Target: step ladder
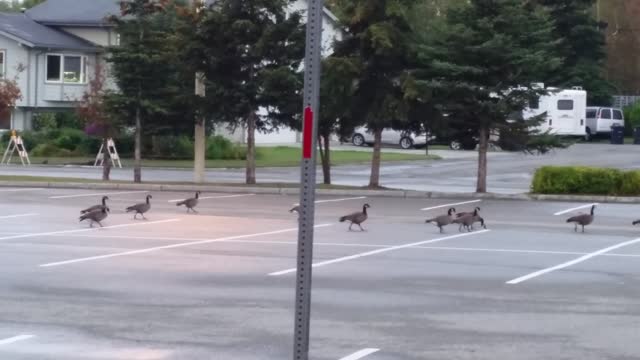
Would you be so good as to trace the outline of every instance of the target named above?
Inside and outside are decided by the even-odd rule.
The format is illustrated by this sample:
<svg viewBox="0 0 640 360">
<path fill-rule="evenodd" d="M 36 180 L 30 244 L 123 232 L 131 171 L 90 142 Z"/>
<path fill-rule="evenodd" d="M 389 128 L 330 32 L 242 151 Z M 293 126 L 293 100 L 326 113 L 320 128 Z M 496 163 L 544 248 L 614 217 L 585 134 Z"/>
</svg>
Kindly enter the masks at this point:
<svg viewBox="0 0 640 360">
<path fill-rule="evenodd" d="M 114 142 L 112 138 L 107 138 L 107 150 L 110 156 L 112 166 L 116 167 L 116 165 L 120 168 L 122 168 L 121 162 Z M 94 164 L 94 166 L 103 166 L 104 158 L 104 142 L 102 142 Z"/>
<path fill-rule="evenodd" d="M 19 156 L 23 166 L 31 165 L 28 153 L 24 145 L 23 141 L 21 137 L 17 135 L 15 130 L 12 130 L 12 134 L 8 145 L 5 151 L 0 164 L 10 165 L 13 155 L 17 152 Z"/>
</svg>

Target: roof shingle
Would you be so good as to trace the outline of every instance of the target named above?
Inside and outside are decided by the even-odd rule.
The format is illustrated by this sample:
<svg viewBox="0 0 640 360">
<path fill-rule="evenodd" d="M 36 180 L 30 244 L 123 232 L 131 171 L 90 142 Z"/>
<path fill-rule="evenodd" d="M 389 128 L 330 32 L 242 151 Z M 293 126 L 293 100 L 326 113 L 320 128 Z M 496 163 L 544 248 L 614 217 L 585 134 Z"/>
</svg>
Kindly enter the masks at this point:
<svg viewBox="0 0 640 360">
<path fill-rule="evenodd" d="M 94 52 L 100 51 L 97 47 L 87 41 L 40 24 L 31 19 L 23 14 L 5 13 L 0 13 L 0 31 L 8 35 L 24 41 L 26 45 L 33 47 L 55 49 L 80 50 Z"/>
</svg>

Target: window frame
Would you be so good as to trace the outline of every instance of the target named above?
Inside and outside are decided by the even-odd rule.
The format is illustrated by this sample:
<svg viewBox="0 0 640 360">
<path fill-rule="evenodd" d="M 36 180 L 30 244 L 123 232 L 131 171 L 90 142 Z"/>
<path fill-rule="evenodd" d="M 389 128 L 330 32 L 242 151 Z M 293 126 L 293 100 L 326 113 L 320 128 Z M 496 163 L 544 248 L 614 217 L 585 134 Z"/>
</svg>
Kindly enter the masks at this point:
<svg viewBox="0 0 640 360">
<path fill-rule="evenodd" d="M 606 108 L 600 110 L 599 117 L 601 119 L 607 120 L 611 120 L 613 119 L 613 115 L 611 109 L 607 108 Z M 604 113 L 605 111 L 609 113 L 609 116 L 605 118 L 604 115 Z"/>
<path fill-rule="evenodd" d="M 622 111 L 617 109 L 612 109 L 612 120 L 622 120 L 624 119 L 624 115 Z M 619 114 L 619 118 L 616 118 L 616 114 Z"/>
<path fill-rule="evenodd" d="M 45 83 L 49 84 L 72 85 L 85 85 L 88 83 L 87 78 L 87 70 L 88 56 L 80 54 L 73 54 L 51 53 L 45 53 Z M 80 81 L 76 82 L 68 82 L 64 80 L 64 74 L 65 58 L 68 57 L 80 57 Z M 49 71 L 48 66 L 48 56 L 58 56 L 60 59 L 60 67 L 59 76 L 58 80 L 48 80 Z"/>
<path fill-rule="evenodd" d="M 575 109 L 575 103 L 573 99 L 559 99 L 557 102 L 557 110 L 560 111 L 571 111 Z M 569 103 L 569 102 L 571 103 L 571 107 L 569 108 L 561 108 L 560 105 L 562 103 Z"/>
<path fill-rule="evenodd" d="M 7 58 L 7 53 L 6 49 L 0 49 L 0 55 L 2 55 L 2 61 L 0 64 L 0 79 L 4 79 L 6 78 Z"/>
</svg>

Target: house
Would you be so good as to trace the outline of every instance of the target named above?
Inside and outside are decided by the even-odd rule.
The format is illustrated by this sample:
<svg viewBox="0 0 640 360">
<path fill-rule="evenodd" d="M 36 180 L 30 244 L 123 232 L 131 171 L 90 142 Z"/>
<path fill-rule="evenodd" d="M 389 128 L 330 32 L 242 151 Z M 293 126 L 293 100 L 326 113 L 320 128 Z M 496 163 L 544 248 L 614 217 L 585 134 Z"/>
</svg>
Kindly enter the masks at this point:
<svg viewBox="0 0 640 360">
<path fill-rule="evenodd" d="M 48 0 L 22 13 L 0 13 L 0 77 L 12 78 L 16 77 L 23 96 L 12 113 L 0 117 L 0 131 L 9 129 L 26 130 L 32 128 L 32 118 L 34 113 L 70 109 L 74 107 L 77 101 L 87 90 L 89 79 L 95 75 L 96 64 L 100 63 L 104 64 L 104 47 L 118 45 L 119 37 L 106 19 L 110 16 L 119 14 L 118 0 Z M 336 17 L 325 8 L 324 14 L 323 53 L 329 54 L 333 39 L 343 36 Z M 257 142 L 294 142 L 299 140 L 299 135 L 295 131 L 283 130 L 279 134 L 257 135 Z M 292 11 L 306 11 L 307 0 L 297 0 L 291 7 Z M 243 141 L 242 133 L 236 132 L 227 136 Z M 24 71 L 20 73 L 16 69 L 23 65 Z M 108 67 L 104 66 L 107 78 L 109 80 Z M 115 86 L 108 81 L 107 86 Z"/>
</svg>

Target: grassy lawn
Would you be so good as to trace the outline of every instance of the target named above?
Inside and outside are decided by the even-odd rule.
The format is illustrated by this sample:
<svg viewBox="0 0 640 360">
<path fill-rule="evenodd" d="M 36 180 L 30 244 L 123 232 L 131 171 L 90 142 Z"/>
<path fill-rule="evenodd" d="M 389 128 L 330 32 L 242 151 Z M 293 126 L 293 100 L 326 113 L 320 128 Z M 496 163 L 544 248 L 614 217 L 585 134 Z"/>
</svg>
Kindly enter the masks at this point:
<svg viewBox="0 0 640 360">
<path fill-rule="evenodd" d="M 37 182 L 62 183 L 66 182 L 86 184 L 135 184 L 131 181 L 113 180 L 107 182 L 99 180 L 80 178 L 47 177 L 41 176 L 3 175 L 0 175 L 0 181 L 24 182 L 22 183 Z M 290 188 L 298 188 L 300 184 L 294 183 L 283 183 L 271 182 L 260 183 L 253 185 L 248 185 L 241 183 L 225 183 L 208 182 L 197 185 L 241 187 Z M 369 189 L 365 186 L 361 187 L 354 186 L 317 184 L 317 187 L 321 189 Z M 191 182 L 159 182 L 149 181 L 142 184 L 173 185 L 195 185 Z M 381 187 L 377 189 L 383 190 L 387 188 Z"/>
<path fill-rule="evenodd" d="M 301 152 L 300 148 L 290 147 L 259 147 L 257 150 L 257 158 L 256 163 L 258 167 L 278 167 L 299 166 L 300 162 Z M 331 151 L 331 165 L 358 164 L 367 163 L 371 161 L 371 153 L 359 151 Z M 36 158 L 31 158 L 31 163 L 36 164 L 63 165 L 93 165 L 94 158 L 79 157 L 75 158 L 38 157 Z M 431 156 L 397 153 L 382 153 L 382 162 L 401 161 L 438 160 L 439 156 L 429 155 Z M 150 167 L 193 168 L 193 160 L 143 160 L 143 167 Z M 246 165 L 244 160 L 207 160 L 206 163 L 207 168 L 242 168 Z M 133 159 L 121 159 L 123 167 L 129 167 L 133 165 Z M 14 159 L 13 163 L 19 162 L 19 159 Z"/>
</svg>

